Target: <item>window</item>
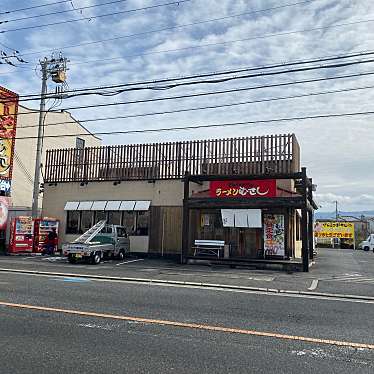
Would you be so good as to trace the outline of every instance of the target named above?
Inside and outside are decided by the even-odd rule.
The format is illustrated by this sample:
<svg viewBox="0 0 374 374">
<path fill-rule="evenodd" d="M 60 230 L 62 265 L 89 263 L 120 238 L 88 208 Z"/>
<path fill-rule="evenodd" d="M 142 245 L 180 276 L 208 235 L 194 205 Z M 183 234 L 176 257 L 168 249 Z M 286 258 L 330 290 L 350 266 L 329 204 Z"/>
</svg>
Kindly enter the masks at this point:
<svg viewBox="0 0 374 374">
<path fill-rule="evenodd" d="M 93 226 L 93 212 L 89 211 L 82 211 L 81 213 L 81 217 L 80 232 L 83 233 L 89 229 Z"/>
<path fill-rule="evenodd" d="M 117 236 L 120 237 L 127 237 L 126 231 L 125 228 L 121 227 L 117 227 Z"/>
<path fill-rule="evenodd" d="M 85 145 L 85 140 L 81 138 L 77 137 L 76 140 L 76 148 L 79 149 L 84 149 Z"/>
<path fill-rule="evenodd" d="M 95 211 L 95 215 L 94 222 L 97 223 L 102 220 L 107 220 L 107 213 L 103 211 Z"/>
<path fill-rule="evenodd" d="M 121 220 L 122 212 L 120 211 L 109 211 L 108 214 L 107 222 L 108 224 L 121 225 Z"/>
<path fill-rule="evenodd" d="M 102 230 L 101 229 L 100 233 L 105 234 L 111 234 L 112 232 L 112 226 L 104 226 Z"/>
<path fill-rule="evenodd" d="M 132 211 L 124 211 L 123 213 L 122 224 L 126 229 L 127 233 L 130 235 L 134 235 L 135 231 L 135 213 Z"/>
<path fill-rule="evenodd" d="M 66 234 L 78 234 L 79 232 L 80 211 L 67 211 L 67 217 Z"/>
<path fill-rule="evenodd" d="M 141 236 L 148 236 L 149 220 L 149 211 L 138 211 L 137 213 L 137 217 L 136 224 L 137 222 L 136 229 L 136 234 L 134 235 Z"/>
</svg>

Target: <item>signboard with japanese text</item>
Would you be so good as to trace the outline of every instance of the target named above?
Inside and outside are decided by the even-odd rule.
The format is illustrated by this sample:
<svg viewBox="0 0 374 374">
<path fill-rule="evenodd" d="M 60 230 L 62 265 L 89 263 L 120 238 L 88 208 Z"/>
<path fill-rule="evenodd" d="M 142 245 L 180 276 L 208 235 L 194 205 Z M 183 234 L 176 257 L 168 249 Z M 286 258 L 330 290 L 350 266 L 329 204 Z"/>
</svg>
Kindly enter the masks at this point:
<svg viewBox="0 0 374 374">
<path fill-rule="evenodd" d="M 284 215 L 274 214 L 265 214 L 264 217 L 264 249 L 265 255 L 270 256 L 285 256 L 285 232 Z"/>
<path fill-rule="evenodd" d="M 11 180 L 12 176 L 13 158 L 16 130 L 18 107 L 18 95 L 0 86 L 0 180 Z"/>
<path fill-rule="evenodd" d="M 314 236 L 317 238 L 329 238 L 354 239 L 354 224 L 351 222 L 316 222 L 314 230 Z"/>
<path fill-rule="evenodd" d="M 276 197 L 276 179 L 268 179 L 264 180 L 246 180 L 224 181 L 210 181 L 210 197 L 217 198 L 248 198 L 271 197 Z"/>
</svg>

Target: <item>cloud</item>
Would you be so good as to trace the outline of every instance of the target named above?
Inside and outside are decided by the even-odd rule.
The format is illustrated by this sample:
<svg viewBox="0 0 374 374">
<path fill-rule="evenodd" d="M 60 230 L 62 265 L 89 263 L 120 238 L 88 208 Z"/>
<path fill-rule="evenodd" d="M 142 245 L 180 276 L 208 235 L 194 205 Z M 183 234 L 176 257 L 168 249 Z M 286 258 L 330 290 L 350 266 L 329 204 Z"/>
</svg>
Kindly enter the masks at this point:
<svg viewBox="0 0 374 374">
<path fill-rule="evenodd" d="M 334 194 L 335 193 L 316 193 L 315 195 L 316 199 L 322 208 L 327 211 L 331 211 L 334 203 L 335 205 L 335 201 L 338 201 L 340 211 L 347 208 L 345 207 L 351 208 L 347 210 L 359 209 L 364 210 L 368 210 L 367 207 L 373 206 L 374 202 L 374 195 L 364 194 L 354 196 Z"/>
<path fill-rule="evenodd" d="M 187 3 L 57 26 L 2 34 L 0 41 L 12 45 L 23 52 L 53 49 L 58 52 L 63 46 L 110 38 L 122 37 L 114 41 L 61 50 L 69 59 L 68 84 L 73 88 L 130 82 L 252 66 L 374 49 L 374 21 L 304 32 L 298 31 L 374 19 L 374 1 L 317 0 L 302 4 L 249 14 L 254 11 L 281 6 L 289 2 L 273 0 L 235 0 L 194 0 Z M 374 194 L 373 153 L 374 135 L 373 116 L 362 116 L 249 125 L 216 129 L 122 136 L 103 137 L 106 144 L 260 135 L 295 132 L 301 147 L 302 164 L 318 186 L 318 193 L 334 200 L 341 198 L 341 203 L 352 209 L 364 207 L 374 210 L 374 203 L 369 197 Z M 236 106 L 229 108 L 206 110 L 119 120 L 90 122 L 87 126 L 93 131 L 125 130 L 258 120 L 322 114 L 367 111 L 373 111 L 374 89 L 354 91 Z M 71 111 L 76 118 L 81 119 L 120 116 L 260 99 L 374 85 L 374 75 L 353 78 L 246 91 L 224 95 L 209 96 L 190 99 L 76 110 Z M 216 85 L 206 85 L 162 91 L 149 91 L 128 93 L 113 97 L 84 97 L 65 100 L 63 107 L 151 98 L 244 87 L 345 74 L 374 71 L 372 63 L 323 71 L 296 73 L 234 81 Z M 40 78 L 34 68 L 46 52 L 28 56 L 29 65 L 18 69 L 0 66 L 0 84 L 22 94 L 40 92 Z M 83 10 L 83 16 L 91 16 L 159 4 L 167 1 L 131 0 L 125 2 Z M 74 12 L 21 23 L 14 23 L 11 28 L 83 17 L 80 13 Z M 133 37 L 132 35 L 190 23 L 242 14 L 247 14 L 218 21 L 164 31 L 153 32 Z M 17 17 L 45 12 L 72 9 L 69 3 L 17 13 Z M 75 7 L 98 4 L 100 0 L 82 0 L 74 2 Z M 227 43 L 214 46 L 166 52 L 161 51 L 193 47 L 210 43 Z M 18 0 L 17 7 L 30 6 L 38 1 Z M 3 9 L 15 8 L 13 0 L 2 0 Z M 29 106 L 39 107 L 37 101 Z M 284 35 L 270 35 L 278 33 L 289 33 Z M 0 29 L 10 28 L 10 24 Z M 249 40 L 233 42 L 240 39 Z"/>
</svg>

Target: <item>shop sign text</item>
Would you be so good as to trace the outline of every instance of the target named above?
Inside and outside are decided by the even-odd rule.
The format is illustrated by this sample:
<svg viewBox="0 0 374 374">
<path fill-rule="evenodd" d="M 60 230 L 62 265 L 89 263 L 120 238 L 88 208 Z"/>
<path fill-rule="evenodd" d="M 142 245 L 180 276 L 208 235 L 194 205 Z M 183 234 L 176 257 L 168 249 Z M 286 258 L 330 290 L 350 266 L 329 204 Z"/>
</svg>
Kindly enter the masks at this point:
<svg viewBox="0 0 374 374">
<path fill-rule="evenodd" d="M 219 198 L 248 198 L 271 197 L 276 197 L 276 179 L 268 179 L 264 180 L 248 180 L 226 181 L 210 181 L 210 197 Z"/>
<path fill-rule="evenodd" d="M 354 224 L 350 222 L 316 222 L 314 230 L 314 236 L 317 238 L 335 238 L 354 239 Z"/>
</svg>

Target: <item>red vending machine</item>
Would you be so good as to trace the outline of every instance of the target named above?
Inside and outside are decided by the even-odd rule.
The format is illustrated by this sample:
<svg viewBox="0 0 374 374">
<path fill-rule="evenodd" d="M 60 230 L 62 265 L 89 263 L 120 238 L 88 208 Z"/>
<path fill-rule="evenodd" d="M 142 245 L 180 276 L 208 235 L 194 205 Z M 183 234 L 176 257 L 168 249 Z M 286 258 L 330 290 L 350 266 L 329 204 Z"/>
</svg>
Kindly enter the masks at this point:
<svg viewBox="0 0 374 374">
<path fill-rule="evenodd" d="M 11 224 L 10 230 L 10 234 L 9 253 L 32 252 L 33 248 L 33 222 L 32 217 L 26 216 L 20 216 L 12 219 Z"/>
<path fill-rule="evenodd" d="M 45 217 L 46 218 L 40 218 L 34 219 L 34 240 L 33 253 L 41 253 L 45 246 L 46 242 L 48 238 L 48 234 L 55 229 L 57 236 L 55 243 L 55 250 L 57 249 L 58 239 L 58 234 L 59 222 L 57 219 Z"/>
</svg>

